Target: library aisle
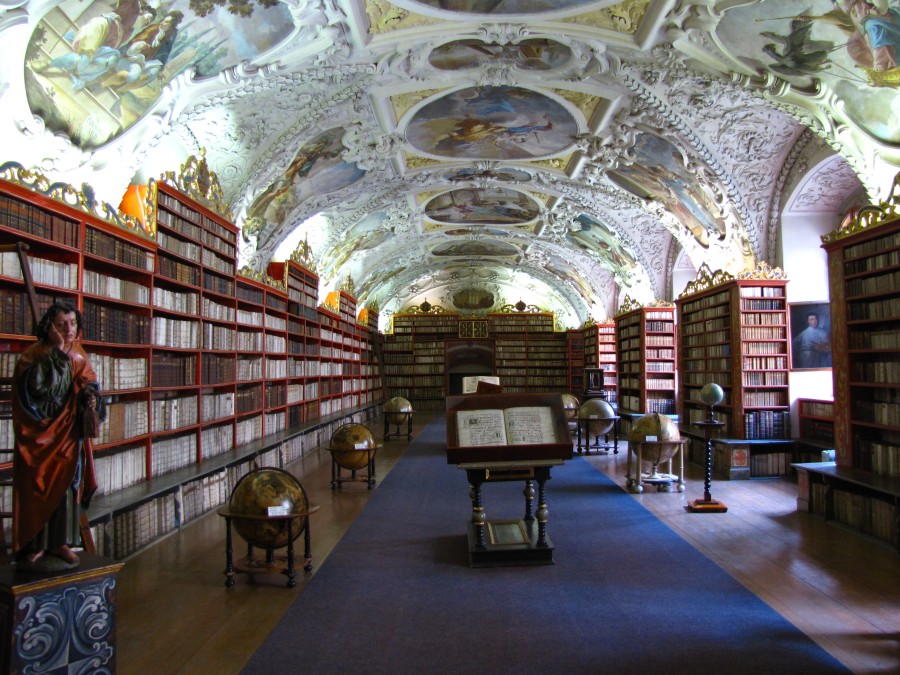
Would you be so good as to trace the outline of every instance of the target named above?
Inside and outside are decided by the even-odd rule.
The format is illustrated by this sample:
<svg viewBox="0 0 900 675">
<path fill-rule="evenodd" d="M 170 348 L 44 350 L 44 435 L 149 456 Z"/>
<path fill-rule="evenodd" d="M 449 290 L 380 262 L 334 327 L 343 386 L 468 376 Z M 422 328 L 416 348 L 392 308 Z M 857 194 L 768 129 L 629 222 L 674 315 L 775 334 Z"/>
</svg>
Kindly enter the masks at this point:
<svg viewBox="0 0 900 675">
<path fill-rule="evenodd" d="M 900 672 L 897 617 L 900 600 L 900 556 L 888 546 L 796 510 L 796 484 L 788 479 L 713 480 L 712 494 L 730 507 L 726 514 L 691 514 L 683 506 L 703 493 L 703 469 L 691 464 L 687 470 L 687 488 L 683 494 L 647 492 L 633 497 L 856 673 Z M 373 493 L 358 484 L 332 492 L 330 485 L 331 458 L 327 450 L 319 448 L 289 467 L 321 509 L 311 520 L 313 571 L 297 574 L 298 588 L 287 589 L 280 574 L 251 583 L 241 574 L 232 590 L 224 588 L 224 521 L 212 513 L 127 560 L 118 580 L 118 673 L 238 673 L 318 569 Z M 627 442 L 623 441 L 619 455 L 585 457 L 586 461 L 624 486 Z M 376 460 L 379 484 L 407 447 L 406 440 L 389 440 L 379 452 Z M 418 413 L 414 419 L 414 435 L 432 418 Z"/>
</svg>

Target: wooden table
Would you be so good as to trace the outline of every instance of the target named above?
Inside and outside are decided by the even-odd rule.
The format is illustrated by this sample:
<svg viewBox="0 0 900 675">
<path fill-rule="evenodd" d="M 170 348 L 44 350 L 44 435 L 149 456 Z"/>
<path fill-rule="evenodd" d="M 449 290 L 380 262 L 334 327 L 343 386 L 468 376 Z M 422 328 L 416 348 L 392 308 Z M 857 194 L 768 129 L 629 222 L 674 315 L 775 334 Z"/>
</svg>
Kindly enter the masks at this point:
<svg viewBox="0 0 900 675">
<path fill-rule="evenodd" d="M 472 503 L 472 518 L 468 525 L 469 563 L 471 567 L 553 564 L 553 546 L 547 535 L 548 508 L 546 502 L 545 482 L 550 479 L 551 467 L 563 465 L 563 460 L 521 460 L 459 463 L 459 468 L 466 471 Z M 524 480 L 525 511 L 522 519 L 502 520 L 487 520 L 482 500 L 482 486 L 486 483 L 517 481 Z M 538 483 L 537 498 L 537 510 L 534 511 L 535 488 L 534 481 Z"/>
</svg>

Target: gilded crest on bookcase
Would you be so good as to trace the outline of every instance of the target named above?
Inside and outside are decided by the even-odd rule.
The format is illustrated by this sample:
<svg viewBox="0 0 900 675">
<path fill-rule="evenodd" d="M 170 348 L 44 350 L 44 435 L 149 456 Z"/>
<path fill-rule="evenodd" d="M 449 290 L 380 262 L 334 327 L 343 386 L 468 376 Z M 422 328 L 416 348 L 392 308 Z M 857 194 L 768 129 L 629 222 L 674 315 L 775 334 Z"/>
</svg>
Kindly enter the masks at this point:
<svg viewBox="0 0 900 675">
<path fill-rule="evenodd" d="M 442 306 L 429 303 L 426 298 L 419 306 L 411 306 L 404 309 L 399 313 L 414 314 L 444 314 L 449 313 L 447 309 Z"/>
<path fill-rule="evenodd" d="M 631 312 L 642 308 L 642 305 L 630 296 L 630 295 L 626 295 L 625 299 L 622 304 L 620 308 L 615 315 L 617 317 Z"/>
<path fill-rule="evenodd" d="M 340 290 L 351 296 L 355 298 L 356 294 L 355 284 L 351 276 L 348 274 L 346 278 L 343 281 L 340 286 Z"/>
<path fill-rule="evenodd" d="M 868 230 L 896 220 L 900 217 L 900 172 L 895 177 L 887 198 L 877 205 L 869 205 L 850 212 L 838 228 L 820 238 L 823 243 L 828 244 L 860 232 Z"/>
<path fill-rule="evenodd" d="M 162 179 L 175 187 L 185 195 L 205 206 L 230 222 L 232 218 L 232 214 L 226 202 L 217 174 L 209 169 L 205 156 L 206 152 L 205 148 L 201 148 L 200 157 L 191 154 L 181 166 L 178 175 L 171 171 L 163 173 Z"/>
<path fill-rule="evenodd" d="M 304 267 L 308 272 L 317 273 L 316 263 L 314 261 L 312 248 L 308 242 L 308 236 L 301 241 L 290 255 L 290 259 Z"/>
<path fill-rule="evenodd" d="M 686 285 L 685 290 L 677 297 L 682 298 L 707 290 L 721 284 L 734 280 L 734 276 L 728 272 L 723 270 L 719 270 L 712 272 L 706 263 L 702 263 L 699 268 L 696 278 Z"/>
<path fill-rule="evenodd" d="M 528 304 L 521 300 L 513 304 L 509 303 L 499 306 L 498 313 L 552 313 L 545 309 L 533 304 Z"/>
<path fill-rule="evenodd" d="M 286 290 L 286 285 L 285 281 L 275 279 L 263 271 L 258 271 L 248 266 L 244 266 L 237 271 L 238 275 L 264 284 L 271 287 L 281 290 Z"/>
<path fill-rule="evenodd" d="M 78 190 L 70 184 L 62 182 L 52 182 L 42 173 L 28 169 L 16 162 L 6 162 L 0 165 L 0 178 L 42 195 L 52 200 L 79 210 L 121 229 L 155 241 L 155 217 L 145 225 L 138 218 L 125 214 L 107 202 L 97 201 L 93 188 L 86 183 Z"/>
<path fill-rule="evenodd" d="M 773 267 L 767 262 L 761 261 L 753 268 L 749 268 L 737 274 L 735 278 L 741 280 L 787 280 L 787 275 L 780 267 Z"/>
</svg>

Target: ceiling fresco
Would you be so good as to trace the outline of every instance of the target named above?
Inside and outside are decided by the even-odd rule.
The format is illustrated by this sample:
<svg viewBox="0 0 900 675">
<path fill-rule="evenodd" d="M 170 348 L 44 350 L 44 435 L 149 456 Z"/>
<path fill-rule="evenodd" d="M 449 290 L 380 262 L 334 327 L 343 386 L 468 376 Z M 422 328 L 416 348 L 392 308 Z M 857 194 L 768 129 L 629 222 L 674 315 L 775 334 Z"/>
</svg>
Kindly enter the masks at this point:
<svg viewBox="0 0 900 675">
<path fill-rule="evenodd" d="M 688 0 L 93 0 L 56 3 L 9 0 L 0 4 L 0 121 L 8 159 L 77 185 L 88 183 L 103 200 L 116 204 L 128 187 L 174 172 L 191 157 L 202 157 L 218 180 L 227 209 L 241 230 L 240 265 L 256 275 L 300 245 L 308 247 L 321 280 L 320 297 L 350 281 L 361 306 L 379 306 L 383 328 L 393 313 L 424 302 L 475 315 L 521 301 L 555 312 L 561 328 L 612 316 L 628 296 L 641 303 L 674 299 L 673 272 L 706 266 L 737 273 L 761 261 L 778 264 L 778 221 L 797 176 L 818 165 L 833 181 L 804 181 L 804 190 L 838 208 L 854 190 L 874 200 L 887 190 L 900 164 L 900 74 L 896 61 L 900 30 L 900 0 L 740 0 L 724 3 Z"/>
</svg>

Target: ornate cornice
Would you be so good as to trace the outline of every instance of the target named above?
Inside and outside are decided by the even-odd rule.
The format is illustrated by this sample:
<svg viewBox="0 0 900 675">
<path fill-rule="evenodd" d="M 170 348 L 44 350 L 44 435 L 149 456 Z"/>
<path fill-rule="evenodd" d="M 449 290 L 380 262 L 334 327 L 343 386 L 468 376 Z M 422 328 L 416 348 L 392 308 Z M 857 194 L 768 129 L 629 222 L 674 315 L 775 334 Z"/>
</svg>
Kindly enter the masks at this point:
<svg viewBox="0 0 900 675">
<path fill-rule="evenodd" d="M 274 279 L 274 278 L 263 272 L 252 269 L 251 267 L 245 266 L 238 270 L 237 275 L 253 280 L 279 290 L 286 291 L 286 285 L 284 281 Z"/>
<path fill-rule="evenodd" d="M 90 215 L 119 228 L 151 240 L 156 240 L 155 218 L 145 224 L 138 219 L 122 213 L 107 202 L 99 202 L 96 198 L 92 187 L 84 183 L 80 190 L 67 183 L 61 182 L 52 182 L 45 176 L 39 172 L 28 169 L 16 162 L 7 162 L 0 165 L 0 178 L 9 182 L 20 186 Z"/>
<path fill-rule="evenodd" d="M 642 305 L 635 300 L 629 295 L 626 295 L 626 296 L 620 308 L 615 315 L 617 317 L 631 312 L 642 308 Z"/>
<path fill-rule="evenodd" d="M 828 244 L 860 232 L 873 229 L 886 223 L 895 221 L 900 215 L 900 172 L 895 177 L 890 190 L 886 199 L 877 205 L 871 205 L 860 208 L 853 217 L 842 223 L 840 227 L 821 237 L 823 243 Z"/>
<path fill-rule="evenodd" d="M 686 285 L 685 289 L 678 297 L 683 298 L 709 289 L 727 282 L 733 281 L 735 277 L 727 271 L 719 270 L 712 272 L 706 263 L 702 263 L 694 280 L 693 280 Z"/>
<path fill-rule="evenodd" d="M 787 275 L 781 268 L 773 267 L 764 261 L 760 261 L 754 268 L 749 268 L 735 275 L 735 279 L 742 280 L 787 280 Z"/>
</svg>

